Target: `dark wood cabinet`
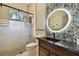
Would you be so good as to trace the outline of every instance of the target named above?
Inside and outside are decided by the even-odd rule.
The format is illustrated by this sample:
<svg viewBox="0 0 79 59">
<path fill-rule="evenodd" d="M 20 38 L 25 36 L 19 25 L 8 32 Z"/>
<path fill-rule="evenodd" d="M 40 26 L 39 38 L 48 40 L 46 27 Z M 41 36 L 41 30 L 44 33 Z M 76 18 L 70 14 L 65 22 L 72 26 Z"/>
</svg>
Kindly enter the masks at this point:
<svg viewBox="0 0 79 59">
<path fill-rule="evenodd" d="M 39 41 L 39 56 L 79 56 L 79 53 L 72 51 L 60 46 L 56 46 L 58 45 L 52 43 L 52 44 L 44 40 L 40 39 L 38 39 Z"/>
<path fill-rule="evenodd" d="M 48 56 L 49 55 L 49 51 L 42 47 L 39 47 L 40 56 Z"/>
</svg>

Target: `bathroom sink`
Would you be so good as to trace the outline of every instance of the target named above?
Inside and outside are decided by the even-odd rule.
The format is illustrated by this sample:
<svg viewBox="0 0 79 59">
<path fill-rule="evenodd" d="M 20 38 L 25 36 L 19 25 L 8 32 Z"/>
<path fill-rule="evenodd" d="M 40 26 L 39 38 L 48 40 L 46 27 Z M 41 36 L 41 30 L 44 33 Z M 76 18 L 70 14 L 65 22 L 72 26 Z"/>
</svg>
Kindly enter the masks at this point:
<svg viewBox="0 0 79 59">
<path fill-rule="evenodd" d="M 44 37 L 44 39 L 54 42 L 56 42 L 60 41 L 60 40 L 53 38 L 48 37 Z"/>
</svg>

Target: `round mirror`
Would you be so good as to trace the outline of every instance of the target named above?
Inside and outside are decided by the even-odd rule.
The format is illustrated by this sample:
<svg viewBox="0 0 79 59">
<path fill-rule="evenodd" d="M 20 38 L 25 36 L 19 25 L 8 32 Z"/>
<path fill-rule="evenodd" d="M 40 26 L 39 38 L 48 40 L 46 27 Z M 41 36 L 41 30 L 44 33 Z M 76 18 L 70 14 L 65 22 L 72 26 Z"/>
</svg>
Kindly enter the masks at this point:
<svg viewBox="0 0 79 59">
<path fill-rule="evenodd" d="M 69 26 L 70 20 L 70 15 L 68 11 L 64 9 L 59 9 L 55 10 L 49 14 L 48 19 L 47 17 L 47 21 L 46 25 L 47 23 L 47 28 L 51 31 L 55 32 L 59 32 L 65 29 Z"/>
</svg>

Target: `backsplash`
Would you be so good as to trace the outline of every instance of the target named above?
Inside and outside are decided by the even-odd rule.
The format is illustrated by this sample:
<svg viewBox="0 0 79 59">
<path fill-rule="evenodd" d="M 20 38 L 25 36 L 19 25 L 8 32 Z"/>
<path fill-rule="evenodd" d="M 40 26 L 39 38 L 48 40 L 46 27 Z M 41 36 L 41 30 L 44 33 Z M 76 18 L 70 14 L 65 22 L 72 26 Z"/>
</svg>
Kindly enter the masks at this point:
<svg viewBox="0 0 79 59">
<path fill-rule="evenodd" d="M 68 28 L 63 31 L 59 33 L 55 33 L 55 38 L 58 39 L 68 41 L 70 43 L 71 47 L 72 48 L 77 46 L 77 44 L 79 44 L 78 40 L 79 42 L 79 4 L 77 3 L 49 3 L 48 5 L 47 3 L 46 10 L 46 18 L 47 20 L 47 16 L 55 9 L 57 9 L 61 8 L 65 9 L 69 11 L 71 16 L 71 22 L 68 27 Z M 48 29 L 46 25 L 46 36 L 53 37 L 53 33 L 51 33 Z M 73 41 L 73 45 L 72 43 Z"/>
</svg>

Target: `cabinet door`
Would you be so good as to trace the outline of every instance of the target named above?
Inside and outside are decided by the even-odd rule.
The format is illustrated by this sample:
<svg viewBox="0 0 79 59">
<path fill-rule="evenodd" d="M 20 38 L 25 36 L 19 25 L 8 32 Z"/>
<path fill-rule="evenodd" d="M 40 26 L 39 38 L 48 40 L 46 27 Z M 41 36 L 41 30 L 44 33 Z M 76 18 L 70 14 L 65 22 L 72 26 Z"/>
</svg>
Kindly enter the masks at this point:
<svg viewBox="0 0 79 59">
<path fill-rule="evenodd" d="M 51 52 L 50 56 L 58 56 L 56 54 L 52 53 Z"/>
<path fill-rule="evenodd" d="M 76 55 L 77 57 L 77 54 L 66 49 L 62 47 L 54 45 L 53 44 L 51 50 L 50 48 L 51 55 L 53 53 L 58 56 L 75 56 Z"/>
<path fill-rule="evenodd" d="M 39 49 L 39 56 L 49 56 L 49 51 L 40 46 Z"/>
</svg>

